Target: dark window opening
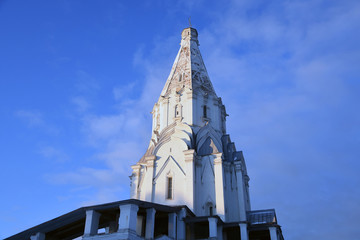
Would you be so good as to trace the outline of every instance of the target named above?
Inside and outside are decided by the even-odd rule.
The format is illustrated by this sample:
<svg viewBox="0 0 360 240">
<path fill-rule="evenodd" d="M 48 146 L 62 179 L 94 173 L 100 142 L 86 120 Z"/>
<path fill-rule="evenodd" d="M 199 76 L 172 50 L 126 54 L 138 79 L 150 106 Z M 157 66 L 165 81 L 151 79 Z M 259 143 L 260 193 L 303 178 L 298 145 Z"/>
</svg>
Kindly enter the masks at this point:
<svg viewBox="0 0 360 240">
<path fill-rule="evenodd" d="M 180 117 L 180 109 L 179 105 L 176 105 L 175 108 L 175 117 Z"/>
<path fill-rule="evenodd" d="M 207 118 L 207 107 L 205 106 L 203 106 L 203 117 L 206 118 Z"/>
<path fill-rule="evenodd" d="M 167 186 L 168 184 L 167 193 L 167 199 L 171 199 L 173 198 L 172 189 L 173 191 L 172 187 L 173 189 L 172 184 L 172 177 L 168 177 L 168 182 Z"/>
<path fill-rule="evenodd" d="M 213 207 L 211 205 L 209 208 L 209 215 L 212 216 L 213 216 Z"/>
<path fill-rule="evenodd" d="M 154 238 L 156 238 L 163 235 L 168 235 L 168 213 L 160 212 L 156 212 L 155 219 L 154 234 Z"/>
</svg>

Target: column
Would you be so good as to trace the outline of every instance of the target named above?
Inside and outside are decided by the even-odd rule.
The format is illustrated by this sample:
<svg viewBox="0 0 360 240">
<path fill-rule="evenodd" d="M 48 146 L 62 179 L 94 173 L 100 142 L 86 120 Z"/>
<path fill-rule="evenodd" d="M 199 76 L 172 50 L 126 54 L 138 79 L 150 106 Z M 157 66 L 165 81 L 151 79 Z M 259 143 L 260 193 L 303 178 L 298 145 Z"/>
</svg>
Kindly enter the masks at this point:
<svg viewBox="0 0 360 240">
<path fill-rule="evenodd" d="M 235 162 L 235 166 L 237 185 L 237 190 L 239 207 L 240 221 L 246 221 L 247 219 L 246 215 L 245 196 L 245 191 L 244 187 L 242 169 L 242 165 L 240 161 L 236 161 L 238 162 Z"/>
<path fill-rule="evenodd" d="M 168 236 L 171 238 L 175 239 L 176 237 L 176 217 L 177 219 L 176 213 L 169 213 L 168 216 Z"/>
<path fill-rule="evenodd" d="M 186 216 L 186 210 L 187 209 L 183 208 L 178 212 L 177 217 L 177 239 L 180 240 L 185 240 L 186 238 L 186 226 L 184 220 L 183 220 Z"/>
<path fill-rule="evenodd" d="M 156 155 L 146 156 L 145 158 L 147 169 L 147 171 L 145 175 L 145 178 L 143 182 L 142 191 L 145 191 L 145 196 L 144 194 L 145 200 L 145 201 L 152 202 L 153 202 L 153 198 L 154 186 L 155 188 L 153 181 L 155 168 L 154 164 L 155 165 Z"/>
<path fill-rule="evenodd" d="M 209 217 L 208 219 L 209 223 L 209 239 L 217 239 L 217 223 L 218 219 L 217 218 L 213 218 Z"/>
<path fill-rule="evenodd" d="M 120 209 L 119 226 L 118 232 L 129 232 L 135 234 L 136 234 L 137 217 L 137 213 L 139 208 L 137 205 L 133 204 L 127 204 L 125 205 L 120 205 Z"/>
<path fill-rule="evenodd" d="M 216 213 L 224 222 L 225 220 L 225 211 L 224 192 L 223 173 L 222 157 L 222 153 L 218 153 L 213 155 L 214 157 L 215 155 L 214 164 L 215 182 L 215 186 L 216 206 Z"/>
<path fill-rule="evenodd" d="M 139 173 L 141 166 L 139 165 L 134 165 L 130 167 L 133 169 L 133 172 L 131 176 L 131 189 L 130 198 L 135 199 L 139 199 L 138 188 Z"/>
<path fill-rule="evenodd" d="M 189 149 L 191 150 L 186 150 L 184 151 L 186 167 L 186 189 L 187 195 L 185 196 L 185 200 L 186 204 L 190 209 L 190 210 L 194 212 L 195 193 L 194 190 L 194 178 L 195 176 L 194 171 L 195 151 L 194 149 Z"/>
<path fill-rule="evenodd" d="M 153 239 L 154 237 L 155 218 L 156 210 L 154 208 L 148 208 L 150 209 L 146 209 L 146 227 L 145 238 L 148 239 Z"/>
<path fill-rule="evenodd" d="M 240 228 L 240 232 L 241 240 L 249 240 L 248 235 L 247 227 L 247 223 L 241 223 L 239 224 Z"/>
<path fill-rule="evenodd" d="M 99 220 L 100 218 L 100 213 L 97 212 L 93 210 L 87 210 L 86 213 L 86 218 L 85 225 L 84 236 L 89 236 L 96 235 L 98 231 Z"/>
<path fill-rule="evenodd" d="M 270 239 L 273 240 L 278 240 L 277 232 L 277 228 L 275 227 L 269 227 L 270 235 Z"/>
<path fill-rule="evenodd" d="M 30 236 L 30 239 L 33 240 L 45 240 L 45 234 L 40 232 L 39 232 L 34 235 Z"/>
</svg>

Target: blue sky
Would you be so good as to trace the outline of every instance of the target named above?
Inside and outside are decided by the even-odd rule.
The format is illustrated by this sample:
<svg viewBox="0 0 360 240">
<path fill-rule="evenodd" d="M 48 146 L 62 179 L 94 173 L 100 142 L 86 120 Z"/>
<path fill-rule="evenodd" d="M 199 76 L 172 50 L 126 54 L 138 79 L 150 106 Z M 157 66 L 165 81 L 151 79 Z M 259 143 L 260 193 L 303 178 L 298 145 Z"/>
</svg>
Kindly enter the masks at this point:
<svg viewBox="0 0 360 240">
<path fill-rule="evenodd" d="M 1 160 L 0 237 L 4 238 L 82 206 L 129 198 L 129 185 L 130 165 L 135 164 L 144 152 L 150 139 L 151 123 L 150 112 L 161 91 L 179 47 L 181 30 L 188 26 L 188 16 L 199 33 L 200 49 L 216 92 L 221 96 L 229 114 L 227 129 L 238 150 L 243 150 L 250 178 L 250 192 L 253 209 L 275 208 L 286 239 L 356 239 L 360 234 L 358 219 L 360 212 L 360 153 L 360 115 L 359 111 L 360 93 L 360 3 L 356 1 L 307 0 L 279 1 L 164 1 L 139 1 L 1 0 L 0 5 L 0 132 Z"/>
</svg>

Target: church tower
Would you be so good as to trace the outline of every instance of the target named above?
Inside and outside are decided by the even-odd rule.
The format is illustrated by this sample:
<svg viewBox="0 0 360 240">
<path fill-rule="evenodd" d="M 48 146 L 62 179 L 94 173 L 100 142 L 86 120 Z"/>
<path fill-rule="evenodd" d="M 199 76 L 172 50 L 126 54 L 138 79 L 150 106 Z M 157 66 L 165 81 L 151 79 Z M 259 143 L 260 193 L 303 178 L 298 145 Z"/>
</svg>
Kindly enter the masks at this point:
<svg viewBox="0 0 360 240">
<path fill-rule="evenodd" d="M 237 151 L 226 130 L 226 118 L 227 114 L 221 98 L 217 96 L 209 77 L 199 49 L 198 33 L 196 29 L 190 27 L 183 30 L 181 36 L 180 49 L 176 57 L 168 78 L 158 100 L 153 107 L 152 114 L 153 118 L 151 139 L 147 150 L 143 157 L 132 167 L 133 171 L 131 177 L 131 198 L 167 205 L 185 205 L 197 216 L 208 216 L 217 215 L 225 222 L 246 221 L 246 212 L 250 211 L 249 180 L 243 155 L 241 151 Z"/>
<path fill-rule="evenodd" d="M 250 205 L 248 178 L 244 157 L 241 151 L 237 151 L 226 130 L 226 121 L 227 113 L 220 97 L 215 93 L 199 50 L 198 32 L 192 27 L 182 30 L 180 48 L 162 92 L 152 111 L 153 118 L 151 139 L 148 148 L 142 158 L 132 167 L 131 184 L 131 199 L 83 207 L 9 237 L 4 240 L 31 240 L 64 239 L 103 240 L 109 239 L 130 240 L 148 239 L 171 240 L 206 239 L 217 240 L 284 240 L 274 209 L 252 211 Z"/>
</svg>

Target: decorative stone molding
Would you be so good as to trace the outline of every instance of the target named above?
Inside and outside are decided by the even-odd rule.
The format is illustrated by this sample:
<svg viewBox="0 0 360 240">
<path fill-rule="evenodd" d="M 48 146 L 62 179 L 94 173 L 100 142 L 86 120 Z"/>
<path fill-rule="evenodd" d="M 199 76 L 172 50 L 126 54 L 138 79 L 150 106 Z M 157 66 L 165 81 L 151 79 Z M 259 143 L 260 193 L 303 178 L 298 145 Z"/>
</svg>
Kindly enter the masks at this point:
<svg viewBox="0 0 360 240">
<path fill-rule="evenodd" d="M 187 97 L 185 98 L 190 99 L 197 99 L 197 94 L 195 92 L 191 91 L 187 92 L 186 93 Z"/>
<path fill-rule="evenodd" d="M 183 151 L 185 156 L 185 162 L 194 161 L 194 160 L 196 157 L 196 153 L 194 149 L 191 149 Z"/>
<path fill-rule="evenodd" d="M 235 171 L 238 172 L 243 170 L 242 163 L 239 161 L 235 162 L 234 161 Z"/>
<path fill-rule="evenodd" d="M 150 155 L 152 156 L 146 156 L 145 159 L 147 168 L 148 167 L 154 167 L 154 162 L 155 164 L 156 156 L 154 155 Z"/>
<path fill-rule="evenodd" d="M 211 155 L 215 156 L 214 163 L 215 165 L 223 163 L 222 157 L 223 159 L 223 153 L 216 153 Z"/>
<path fill-rule="evenodd" d="M 133 165 L 131 167 L 133 170 L 133 172 L 139 172 L 139 171 L 141 167 L 141 165 L 137 164 Z"/>
</svg>

